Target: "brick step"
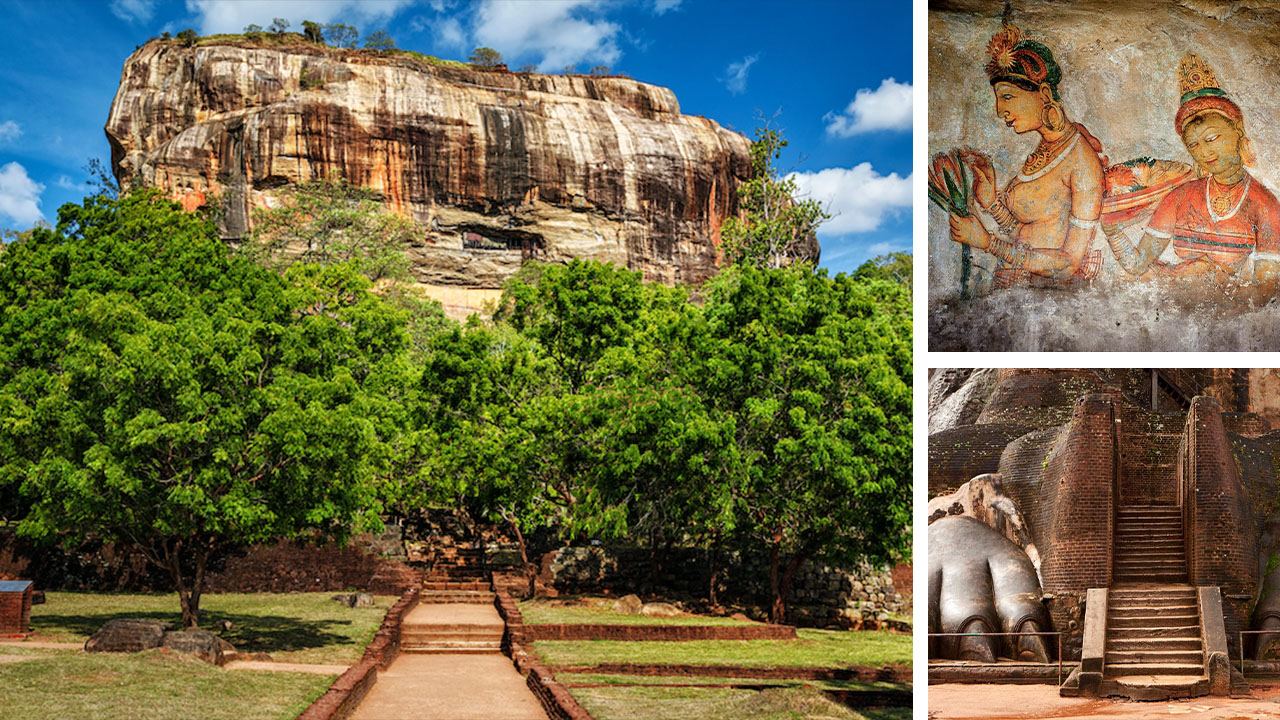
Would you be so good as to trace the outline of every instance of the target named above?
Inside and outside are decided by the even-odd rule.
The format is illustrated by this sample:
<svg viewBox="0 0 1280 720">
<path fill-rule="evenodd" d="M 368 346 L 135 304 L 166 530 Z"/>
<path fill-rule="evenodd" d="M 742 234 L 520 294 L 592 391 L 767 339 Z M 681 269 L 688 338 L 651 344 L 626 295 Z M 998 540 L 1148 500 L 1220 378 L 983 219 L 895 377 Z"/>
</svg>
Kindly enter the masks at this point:
<svg viewBox="0 0 1280 720">
<path fill-rule="evenodd" d="M 1144 565 L 1153 569 L 1161 569 L 1169 567 L 1185 566 L 1185 562 L 1182 558 L 1156 559 L 1134 559 L 1126 557 L 1117 557 L 1115 563 L 1116 570 L 1121 569 L 1140 568 Z"/>
<path fill-rule="evenodd" d="M 1130 598 L 1135 597 L 1150 598 L 1195 598 L 1196 594 L 1195 588 L 1183 585 L 1147 586 L 1135 586 L 1113 585 L 1108 592 L 1109 598 Z"/>
<path fill-rule="evenodd" d="M 1161 701 L 1179 698 L 1190 698 L 1208 694 L 1208 679 L 1202 673 L 1183 676 L 1169 675 L 1146 677 L 1132 677 L 1104 678 L 1099 687 L 1099 695 L 1103 697 L 1119 696 L 1142 701 Z"/>
<path fill-rule="evenodd" d="M 435 581 L 429 580 L 422 583 L 422 589 L 425 591 L 437 590 L 448 591 L 481 591 L 486 592 L 491 590 L 491 584 L 486 581 Z"/>
<path fill-rule="evenodd" d="M 1113 547 L 1124 547 L 1132 545 L 1160 545 L 1172 547 L 1177 546 L 1184 546 L 1184 538 L 1181 532 L 1174 533 L 1170 532 L 1136 532 L 1132 534 L 1123 534 L 1118 532 L 1114 537 Z"/>
<path fill-rule="evenodd" d="M 446 643 L 435 642 L 421 645 L 401 645 L 401 651 L 411 653 L 496 653 L 501 651 L 501 646 L 499 642 L 455 643 Z"/>
<path fill-rule="evenodd" d="M 1113 606 L 1108 609 L 1107 616 L 1108 620 L 1115 618 L 1153 617 L 1194 615 L 1198 608 L 1193 604 L 1188 605 L 1163 605 L 1159 606 L 1147 605 L 1139 605 Z"/>
<path fill-rule="evenodd" d="M 1185 583 L 1188 577 L 1185 571 L 1174 573 L 1169 572 L 1159 573 L 1126 572 L 1126 573 L 1117 572 L 1114 577 L 1114 581 L 1119 582 L 1140 582 L 1163 583 Z"/>
<path fill-rule="evenodd" d="M 1166 637 L 1115 639 L 1109 637 L 1106 644 L 1106 652 L 1136 652 L 1148 650 L 1177 650 L 1202 652 L 1201 640 L 1198 634 L 1194 637 Z"/>
<path fill-rule="evenodd" d="M 430 639 L 461 639 L 461 641 L 470 641 L 470 639 L 502 639 L 503 625 L 464 625 L 447 628 L 442 625 L 419 625 L 401 630 L 401 638 Z"/>
<path fill-rule="evenodd" d="M 1179 516 L 1170 516 L 1166 517 L 1156 516 L 1143 516 L 1139 517 L 1123 516 L 1117 517 L 1116 530 L 1137 527 L 1152 527 L 1159 526 L 1182 527 L 1182 518 Z"/>
<path fill-rule="evenodd" d="M 1118 541 L 1150 539 L 1181 539 L 1184 533 L 1180 524 L 1149 526 L 1125 525 L 1116 527 L 1114 538 Z"/>
<path fill-rule="evenodd" d="M 403 627 L 402 633 L 430 632 L 435 633 L 454 633 L 467 634 L 473 632 L 491 632 L 500 635 L 506 627 L 500 622 L 486 623 L 411 623 L 406 621 Z"/>
<path fill-rule="evenodd" d="M 1164 555 L 1175 555 L 1180 558 L 1185 557 L 1185 548 L 1180 544 L 1165 544 L 1150 543 L 1146 544 L 1115 545 L 1114 549 L 1117 557 L 1128 555 L 1147 555 L 1151 554 Z"/>
<path fill-rule="evenodd" d="M 1173 560 L 1185 562 L 1185 553 L 1181 547 L 1175 548 L 1152 547 L 1130 548 L 1116 546 L 1113 557 L 1117 562 L 1123 560 L 1131 562 L 1150 558 L 1156 560 Z"/>
<path fill-rule="evenodd" d="M 1126 518 L 1163 517 L 1170 517 L 1181 518 L 1181 512 L 1178 507 L 1168 508 L 1156 506 L 1142 507 L 1126 506 L 1117 509 L 1117 517 L 1122 519 Z"/>
<path fill-rule="evenodd" d="M 1115 628 L 1184 627 L 1199 627 L 1199 614 L 1185 614 L 1183 615 L 1145 615 L 1121 617 L 1112 617 L 1108 614 L 1107 621 L 1108 630 Z"/>
<path fill-rule="evenodd" d="M 486 572 L 457 572 L 455 573 L 431 573 L 426 576 L 425 581 L 430 582 L 480 582 L 489 580 L 489 574 Z"/>
<path fill-rule="evenodd" d="M 1199 663 L 1131 663 L 1133 664 L 1105 665 L 1104 676 L 1113 677 L 1132 675 L 1198 675 L 1203 674 L 1203 666 Z"/>
<path fill-rule="evenodd" d="M 1133 640 L 1164 639 L 1189 639 L 1200 640 L 1200 631 L 1198 624 L 1190 626 L 1153 625 L 1144 627 L 1108 627 L 1107 632 L 1108 640 L 1122 641 Z"/>
<path fill-rule="evenodd" d="M 1164 664 L 1203 664 L 1203 652 L 1196 650 L 1156 650 L 1112 651 L 1108 650 L 1105 655 L 1106 666 L 1153 663 Z"/>
<path fill-rule="evenodd" d="M 420 602 L 433 603 L 488 604 L 492 604 L 496 596 L 493 592 L 459 592 L 437 591 L 427 591 L 422 594 Z"/>
</svg>

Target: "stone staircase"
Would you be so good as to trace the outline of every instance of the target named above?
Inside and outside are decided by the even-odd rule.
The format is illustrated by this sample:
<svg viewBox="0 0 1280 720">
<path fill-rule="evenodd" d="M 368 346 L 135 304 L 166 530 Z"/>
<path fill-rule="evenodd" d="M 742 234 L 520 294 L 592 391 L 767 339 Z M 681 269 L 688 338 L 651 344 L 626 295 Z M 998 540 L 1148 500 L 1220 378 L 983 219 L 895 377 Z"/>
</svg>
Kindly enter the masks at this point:
<svg viewBox="0 0 1280 720">
<path fill-rule="evenodd" d="M 1104 669 L 1100 695 L 1118 695 L 1141 700 L 1156 700 L 1203 695 L 1209 692 L 1209 679 L 1206 671 L 1197 590 L 1188 582 L 1180 507 L 1172 506 L 1127 506 L 1118 509 L 1114 546 L 1113 582 L 1108 594 Z"/>
<path fill-rule="evenodd" d="M 419 605 L 406 617 L 402 626 L 401 651 L 415 653 L 498 653 L 500 649 L 505 626 L 494 605 L 495 596 L 481 549 L 451 548 L 437 553 L 423 582 Z"/>
</svg>

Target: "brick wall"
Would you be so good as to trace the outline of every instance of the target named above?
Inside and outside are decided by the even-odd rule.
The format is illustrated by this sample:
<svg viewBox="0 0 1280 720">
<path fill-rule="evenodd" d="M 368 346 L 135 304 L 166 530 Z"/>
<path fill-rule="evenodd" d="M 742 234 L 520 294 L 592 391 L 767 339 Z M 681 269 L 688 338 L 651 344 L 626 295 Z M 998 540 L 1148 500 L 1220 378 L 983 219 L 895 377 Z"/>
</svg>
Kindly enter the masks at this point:
<svg viewBox="0 0 1280 720">
<path fill-rule="evenodd" d="M 24 590 L 15 592 L 0 592 L 0 637 L 27 634 L 30 629 L 30 612 L 32 596 L 32 585 L 27 585 Z"/>
<path fill-rule="evenodd" d="M 1069 369 L 1001 369 L 999 381 L 978 420 L 978 424 L 1024 424 L 1042 428 L 1065 424 L 1071 419 L 1075 400 L 1083 395 L 1111 390 L 1110 386 L 1101 379 L 1096 371 Z"/>
<path fill-rule="evenodd" d="M 1118 404 L 1118 455 L 1120 463 L 1120 505 L 1174 505 L 1178 504 L 1177 458 L 1185 424 L 1185 412 L 1163 413 L 1147 412 L 1131 403 Z"/>
<path fill-rule="evenodd" d="M 998 472 L 1001 456 L 1008 445 L 1021 436 L 1037 430 L 1038 426 L 1023 424 L 985 424 L 962 426 L 930 434 L 928 444 L 928 492 L 930 498 L 953 493 L 960 485 L 978 475 Z"/>
<path fill-rule="evenodd" d="M 725 626 L 583 624 L 582 624 L 524 624 L 521 641 L 528 642 L 543 640 L 593 640 L 681 642 L 703 640 L 794 640 L 797 636 L 794 626 L 772 624 Z"/>
</svg>

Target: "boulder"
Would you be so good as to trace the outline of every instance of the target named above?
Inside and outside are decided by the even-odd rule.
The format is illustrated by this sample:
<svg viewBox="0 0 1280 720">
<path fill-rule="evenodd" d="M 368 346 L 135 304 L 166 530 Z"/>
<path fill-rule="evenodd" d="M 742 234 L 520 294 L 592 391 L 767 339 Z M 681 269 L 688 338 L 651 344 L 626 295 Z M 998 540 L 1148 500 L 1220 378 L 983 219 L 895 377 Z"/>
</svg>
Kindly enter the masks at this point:
<svg viewBox="0 0 1280 720">
<path fill-rule="evenodd" d="M 180 631 L 172 631 L 164 633 L 161 643 L 161 647 L 171 651 L 191 654 L 206 662 L 216 665 L 225 665 L 223 642 L 219 637 L 208 631 L 197 629 L 187 629 Z"/>
<path fill-rule="evenodd" d="M 373 596 L 368 593 L 346 593 L 332 596 L 332 599 L 350 608 L 361 607 L 372 607 L 375 603 Z"/>
<path fill-rule="evenodd" d="M 84 648 L 86 652 L 138 652 L 159 647 L 163 640 L 166 631 L 172 629 L 172 624 L 164 621 L 132 618 L 111 619 L 86 641 Z"/>
<path fill-rule="evenodd" d="M 615 612 L 623 614 L 632 615 L 640 614 L 643 606 L 642 602 L 638 596 L 633 594 L 629 594 L 613 602 L 613 608 Z"/>
<path fill-rule="evenodd" d="M 684 614 L 681 610 L 669 603 L 656 602 L 654 603 L 647 603 L 642 606 L 639 614 L 650 617 L 675 617 Z"/>
</svg>

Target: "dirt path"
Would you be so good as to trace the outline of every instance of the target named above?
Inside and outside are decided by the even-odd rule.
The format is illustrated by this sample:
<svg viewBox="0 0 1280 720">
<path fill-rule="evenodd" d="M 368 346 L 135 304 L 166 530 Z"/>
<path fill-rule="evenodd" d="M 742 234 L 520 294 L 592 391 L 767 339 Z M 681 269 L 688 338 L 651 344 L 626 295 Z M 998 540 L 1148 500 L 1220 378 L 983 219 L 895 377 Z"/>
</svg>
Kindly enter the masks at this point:
<svg viewBox="0 0 1280 720">
<path fill-rule="evenodd" d="M 379 673 L 377 682 L 352 716 L 353 720 L 546 720 L 546 715 L 509 659 L 500 654 L 405 654 L 400 655 L 386 671 Z"/>
<path fill-rule="evenodd" d="M 547 720 L 543 710 L 509 659 L 498 652 L 440 653 L 402 652 L 386 671 L 380 672 L 376 683 L 352 716 L 353 720 Z M 501 626 L 502 621 L 493 605 L 425 603 L 418 606 L 405 617 L 404 626 L 421 629 L 431 626 L 447 629 Z"/>
<path fill-rule="evenodd" d="M 1023 720 L 1084 720 L 1090 718 L 1110 720 L 1140 720 L 1152 718 L 1185 716 L 1195 720 L 1248 720 L 1280 718 L 1280 686 L 1254 685 L 1252 698 L 1199 697 L 1189 700 L 1154 702 L 1127 702 L 1115 700 L 1059 697 L 1057 688 L 1051 685 L 1016 685 L 940 684 L 928 686 L 928 715 L 931 720 L 966 720 L 1016 718 Z"/>
<path fill-rule="evenodd" d="M 342 675 L 350 666 L 344 665 L 309 664 L 303 663 L 252 661 L 238 661 L 230 661 L 223 667 L 228 670 L 280 672 L 294 672 L 327 675 Z"/>
</svg>

